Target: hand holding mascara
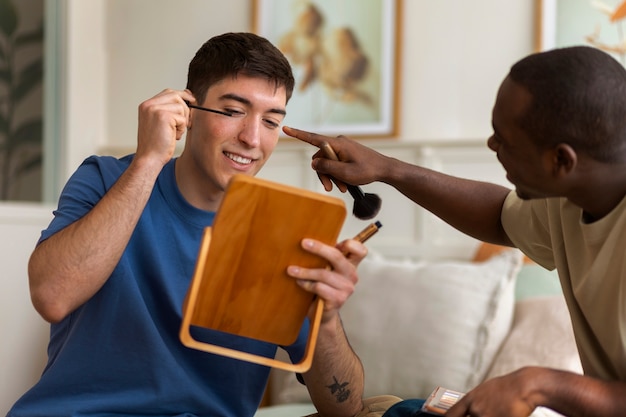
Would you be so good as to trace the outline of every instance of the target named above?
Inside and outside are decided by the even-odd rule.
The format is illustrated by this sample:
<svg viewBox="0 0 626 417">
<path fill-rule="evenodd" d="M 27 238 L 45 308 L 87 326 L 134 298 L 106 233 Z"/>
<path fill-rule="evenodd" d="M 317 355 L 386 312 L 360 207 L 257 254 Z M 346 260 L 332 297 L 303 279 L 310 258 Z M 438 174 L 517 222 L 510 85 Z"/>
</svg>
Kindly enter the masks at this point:
<svg viewBox="0 0 626 417">
<path fill-rule="evenodd" d="M 381 227 L 382 227 L 382 223 L 379 221 L 375 221 L 377 222 L 372 223 L 367 226 L 356 235 L 353 239 L 359 242 L 364 243 L 375 234 L 376 234 Z M 345 252 L 344 255 L 348 255 Z"/>
<path fill-rule="evenodd" d="M 375 221 L 377 222 L 372 223 L 367 226 L 356 235 L 352 238 L 360 243 L 364 243 L 375 234 L 376 234 L 381 227 L 382 227 L 382 223 L 379 221 Z M 343 252 L 344 256 L 346 256 L 348 252 Z M 331 267 L 329 266 L 326 268 L 331 269 Z"/>
</svg>

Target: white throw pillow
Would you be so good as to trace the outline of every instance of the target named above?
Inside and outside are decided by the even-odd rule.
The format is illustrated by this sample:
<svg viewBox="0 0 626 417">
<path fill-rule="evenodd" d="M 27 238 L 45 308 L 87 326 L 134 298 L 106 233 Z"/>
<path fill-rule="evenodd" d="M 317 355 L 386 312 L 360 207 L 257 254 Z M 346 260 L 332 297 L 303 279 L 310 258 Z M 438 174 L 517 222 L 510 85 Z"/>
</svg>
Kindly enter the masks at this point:
<svg viewBox="0 0 626 417">
<path fill-rule="evenodd" d="M 365 370 L 365 396 L 392 394 L 404 398 L 426 398 L 437 385 L 460 391 L 466 391 L 481 382 L 490 366 L 493 358 L 509 331 L 513 313 L 515 279 L 522 262 L 522 254 L 516 250 L 508 250 L 482 263 L 454 261 L 435 261 L 431 262 L 393 261 L 371 253 L 359 266 L 359 282 L 354 293 L 342 308 L 342 318 L 350 343 L 363 362 Z M 280 403 L 310 401 L 305 387 L 298 383 L 293 373 L 272 378 L 273 401 Z"/>
<path fill-rule="evenodd" d="M 538 297 L 518 301 L 515 307 L 514 319 L 511 330 L 494 360 L 492 366 L 487 375 L 487 379 L 510 373 L 524 366 L 539 366 L 560 369 L 582 374 L 583 372 L 575 340 L 568 309 L 563 294 L 554 296 Z"/>
</svg>

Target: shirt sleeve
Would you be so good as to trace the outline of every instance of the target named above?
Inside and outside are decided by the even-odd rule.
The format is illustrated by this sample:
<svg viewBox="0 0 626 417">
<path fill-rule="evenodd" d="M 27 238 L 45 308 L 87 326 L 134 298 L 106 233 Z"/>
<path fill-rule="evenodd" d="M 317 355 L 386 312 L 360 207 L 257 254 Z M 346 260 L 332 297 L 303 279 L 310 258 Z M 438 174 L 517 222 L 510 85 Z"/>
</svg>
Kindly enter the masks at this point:
<svg viewBox="0 0 626 417">
<path fill-rule="evenodd" d="M 47 229 L 42 232 L 39 243 L 78 220 L 88 213 L 102 198 L 119 177 L 126 167 L 127 163 L 112 157 L 103 157 L 91 156 L 83 161 L 83 162 L 72 175 L 64 187 L 60 195 L 57 209 L 53 212 L 54 217 Z"/>
<path fill-rule="evenodd" d="M 501 221 L 505 231 L 513 244 L 532 260 L 545 268 L 551 270 L 555 269 L 555 262 L 553 252 L 553 244 L 549 219 L 550 215 L 550 199 L 540 199 L 524 200 L 519 198 L 515 191 L 511 191 L 505 200 L 502 211 Z"/>
</svg>

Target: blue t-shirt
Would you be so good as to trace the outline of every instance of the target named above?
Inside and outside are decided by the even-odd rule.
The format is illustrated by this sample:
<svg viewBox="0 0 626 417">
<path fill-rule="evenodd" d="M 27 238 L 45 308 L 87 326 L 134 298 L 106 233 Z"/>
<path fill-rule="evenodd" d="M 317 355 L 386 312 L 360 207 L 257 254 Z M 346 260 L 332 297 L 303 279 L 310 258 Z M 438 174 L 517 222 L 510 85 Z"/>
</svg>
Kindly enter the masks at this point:
<svg viewBox="0 0 626 417">
<path fill-rule="evenodd" d="M 94 296 L 59 323 L 52 325 L 48 353 L 48 362 L 39 382 L 19 399 L 7 416 L 13 417 L 45 415 L 49 417 L 64 416 L 252 416 L 260 403 L 269 372 L 267 367 L 186 348 L 179 339 L 183 303 L 194 271 L 195 263 L 204 229 L 212 223 L 215 213 L 197 209 L 186 202 L 176 184 L 173 159 L 162 170 L 145 209 L 117 266 L 105 284 Z M 89 157 L 68 182 L 61 195 L 54 219 L 41 236 L 42 241 L 85 215 L 102 198 L 128 166 L 133 155 L 119 159 L 108 157 Z M 276 353 L 276 345 L 197 328 L 193 332 L 194 337 L 216 344 L 271 357 Z M 306 321 L 297 341 L 287 349 L 293 361 L 301 361 L 308 332 Z"/>
</svg>

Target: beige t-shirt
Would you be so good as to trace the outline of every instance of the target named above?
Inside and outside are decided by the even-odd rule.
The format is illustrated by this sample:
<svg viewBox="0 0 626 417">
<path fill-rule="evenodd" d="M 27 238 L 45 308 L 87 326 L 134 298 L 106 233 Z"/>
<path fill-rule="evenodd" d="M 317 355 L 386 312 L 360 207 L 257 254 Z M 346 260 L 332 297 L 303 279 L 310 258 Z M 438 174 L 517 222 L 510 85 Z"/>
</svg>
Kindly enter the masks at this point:
<svg viewBox="0 0 626 417">
<path fill-rule="evenodd" d="M 581 208 L 562 198 L 541 199 L 522 201 L 513 190 L 508 196 L 503 207 L 502 222 L 509 237 L 525 254 L 539 264 L 549 269 L 557 268 L 570 313 L 583 368 L 586 374 L 604 379 L 626 381 L 626 198 L 611 212 L 603 218 L 590 224 L 583 223 Z"/>
</svg>

